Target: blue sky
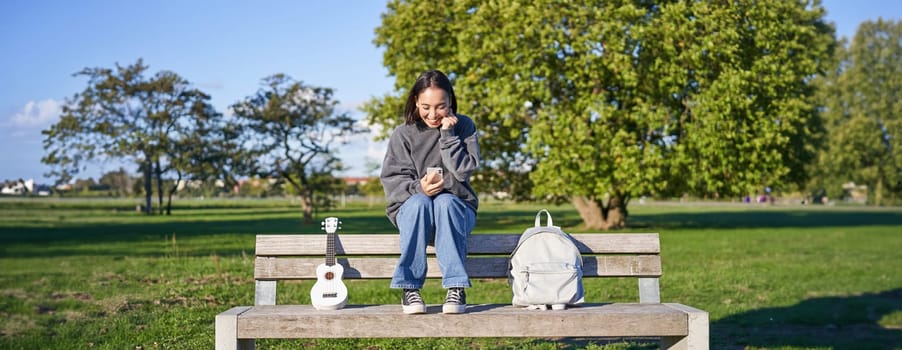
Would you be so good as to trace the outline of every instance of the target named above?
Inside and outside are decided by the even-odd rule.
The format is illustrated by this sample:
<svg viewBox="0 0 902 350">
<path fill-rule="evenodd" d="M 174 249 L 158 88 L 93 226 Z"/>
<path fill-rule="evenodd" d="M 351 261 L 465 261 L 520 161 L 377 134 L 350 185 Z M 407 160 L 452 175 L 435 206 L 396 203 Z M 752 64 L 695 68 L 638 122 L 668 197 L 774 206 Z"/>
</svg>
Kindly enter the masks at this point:
<svg viewBox="0 0 902 350">
<path fill-rule="evenodd" d="M 0 1 L 0 181 L 31 177 L 39 183 L 51 183 L 42 175 L 50 169 L 39 162 L 43 154 L 41 131 L 58 119 L 60 104 L 85 88 L 86 79 L 71 75 L 86 67 L 109 67 L 132 64 L 140 57 L 149 65 L 151 74 L 161 70 L 172 70 L 212 96 L 212 102 L 220 112 L 226 112 L 229 105 L 255 92 L 262 78 L 275 73 L 285 73 L 310 85 L 334 88 L 342 108 L 360 119 L 364 116 L 355 108 L 362 102 L 393 90 L 393 83 L 382 64 L 382 52 L 371 43 L 385 7 L 384 1 L 185 1 L 165 0 L 144 2 L 107 0 L 66 1 Z M 838 36 L 851 37 L 862 21 L 879 18 L 898 20 L 902 17 L 902 0 L 830 0 L 823 2 L 828 11 L 827 19 L 835 23 Z M 340 155 L 350 168 L 346 175 L 366 175 L 366 160 L 381 162 L 385 144 L 370 141 L 368 136 L 361 136 L 340 148 Z M 119 168 L 118 164 L 94 164 L 84 176 L 94 176 Z"/>
</svg>

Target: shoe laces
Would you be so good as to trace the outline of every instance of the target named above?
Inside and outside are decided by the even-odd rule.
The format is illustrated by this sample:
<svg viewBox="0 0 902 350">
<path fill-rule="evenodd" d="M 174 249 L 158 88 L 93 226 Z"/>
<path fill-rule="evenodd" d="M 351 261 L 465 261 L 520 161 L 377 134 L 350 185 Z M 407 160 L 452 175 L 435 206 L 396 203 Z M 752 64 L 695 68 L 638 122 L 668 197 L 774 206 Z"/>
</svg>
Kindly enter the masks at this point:
<svg viewBox="0 0 902 350">
<path fill-rule="evenodd" d="M 453 304 L 465 304 L 464 298 L 465 300 L 465 293 L 463 288 L 450 288 L 447 293 L 445 302 Z"/>
<path fill-rule="evenodd" d="M 419 304 L 423 303 L 423 300 L 419 292 L 419 290 L 413 289 L 405 289 L 404 292 L 404 298 L 408 305 L 409 304 Z"/>
</svg>

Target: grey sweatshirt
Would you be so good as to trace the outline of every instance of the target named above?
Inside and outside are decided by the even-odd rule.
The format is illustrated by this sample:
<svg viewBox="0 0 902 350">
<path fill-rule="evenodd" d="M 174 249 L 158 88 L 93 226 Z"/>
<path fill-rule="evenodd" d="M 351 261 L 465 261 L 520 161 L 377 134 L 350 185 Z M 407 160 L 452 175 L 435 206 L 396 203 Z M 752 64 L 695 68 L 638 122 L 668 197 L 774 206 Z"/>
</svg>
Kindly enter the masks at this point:
<svg viewBox="0 0 902 350">
<path fill-rule="evenodd" d="M 402 204 L 413 194 L 424 193 L 419 180 L 425 176 L 428 167 L 443 167 L 444 193 L 452 193 L 460 198 L 476 212 L 478 205 L 478 197 L 469 182 L 469 178 L 479 165 L 480 155 L 475 124 L 469 117 L 457 114 L 458 122 L 450 129 L 446 130 L 429 128 L 421 121 L 411 124 L 404 124 L 395 129 L 390 138 L 380 177 L 386 195 L 387 205 L 386 213 L 392 223 L 397 227 L 396 216 Z"/>
</svg>

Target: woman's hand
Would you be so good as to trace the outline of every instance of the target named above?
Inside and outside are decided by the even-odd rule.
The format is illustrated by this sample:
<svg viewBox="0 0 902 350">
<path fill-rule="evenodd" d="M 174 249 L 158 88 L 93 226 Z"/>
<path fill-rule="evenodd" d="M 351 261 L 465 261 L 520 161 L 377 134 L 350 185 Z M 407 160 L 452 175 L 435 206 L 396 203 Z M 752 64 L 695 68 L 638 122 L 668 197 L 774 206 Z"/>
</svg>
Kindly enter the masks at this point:
<svg viewBox="0 0 902 350">
<path fill-rule="evenodd" d="M 458 118 L 452 113 L 454 112 L 449 111 L 447 116 L 444 116 L 441 121 L 442 127 L 441 125 L 441 129 L 451 129 L 458 122 Z"/>
<path fill-rule="evenodd" d="M 442 176 L 435 172 L 429 172 L 420 180 L 421 186 L 425 194 L 431 197 L 441 192 L 443 188 L 444 181 Z"/>
</svg>

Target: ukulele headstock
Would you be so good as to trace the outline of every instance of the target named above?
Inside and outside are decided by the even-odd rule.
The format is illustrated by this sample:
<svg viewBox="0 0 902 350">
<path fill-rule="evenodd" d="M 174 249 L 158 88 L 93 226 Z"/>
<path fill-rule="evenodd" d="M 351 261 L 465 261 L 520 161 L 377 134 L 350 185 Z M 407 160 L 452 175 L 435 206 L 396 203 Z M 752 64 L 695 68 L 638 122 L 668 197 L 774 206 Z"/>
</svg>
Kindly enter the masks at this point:
<svg viewBox="0 0 902 350">
<path fill-rule="evenodd" d="M 323 230 L 327 233 L 331 234 L 335 233 L 339 228 L 340 230 L 340 225 L 341 223 L 337 217 L 329 217 L 325 218 L 321 225 Z"/>
</svg>

